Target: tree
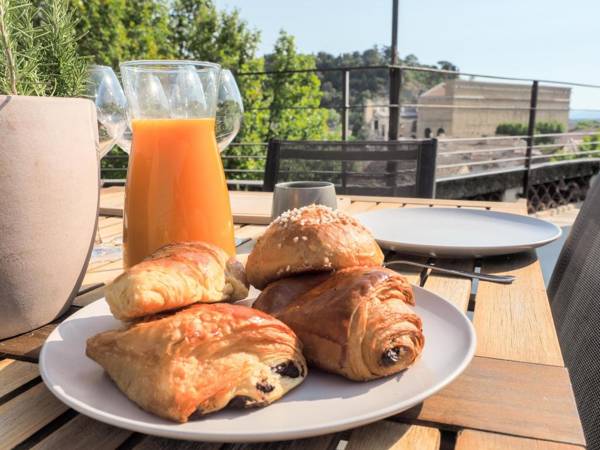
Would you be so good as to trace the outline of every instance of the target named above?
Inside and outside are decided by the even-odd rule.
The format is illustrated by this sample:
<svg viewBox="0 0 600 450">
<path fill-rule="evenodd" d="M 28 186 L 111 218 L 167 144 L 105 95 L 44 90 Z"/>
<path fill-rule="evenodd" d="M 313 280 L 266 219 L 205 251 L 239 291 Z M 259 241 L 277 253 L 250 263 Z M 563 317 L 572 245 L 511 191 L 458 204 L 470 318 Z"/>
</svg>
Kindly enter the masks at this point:
<svg viewBox="0 0 600 450">
<path fill-rule="evenodd" d="M 126 55 L 126 59 L 148 59 L 171 58 L 177 55 L 171 37 L 171 33 L 169 17 L 169 5 L 167 0 L 137 0 L 134 2 L 127 2 L 125 21 L 127 38 Z"/>
<path fill-rule="evenodd" d="M 124 23 L 126 4 L 126 0 L 72 0 L 73 7 L 77 10 L 80 20 L 78 24 L 79 44 L 80 53 L 91 56 L 95 63 L 117 68 L 119 61 L 123 61 L 127 44 L 127 35 Z"/>
<path fill-rule="evenodd" d="M 327 112 L 321 108 L 321 101 L 320 80 L 313 71 L 303 73 L 275 73 L 268 78 L 265 83 L 265 89 L 270 99 L 269 116 L 269 124 L 267 138 L 291 139 L 295 140 L 316 139 L 321 139 L 325 137 L 328 131 L 327 122 Z M 276 72 L 317 68 L 315 58 L 311 55 L 302 55 L 297 53 L 294 38 L 282 30 L 275 45 L 274 52 L 268 59 L 268 70 Z"/>
<path fill-rule="evenodd" d="M 81 19 L 78 24 L 79 46 L 81 54 L 88 56 L 96 63 L 111 66 L 117 70 L 119 62 L 131 59 L 150 59 L 174 57 L 176 53 L 174 49 L 169 26 L 169 9 L 166 0 L 139 0 L 135 2 L 128 2 L 124 0 L 71 0 Z"/>
<path fill-rule="evenodd" d="M 264 142 L 267 137 L 268 132 L 269 114 L 269 100 L 265 95 L 263 88 L 265 75 L 253 75 L 253 73 L 264 72 L 264 58 L 256 58 L 243 65 L 240 72 L 250 74 L 248 75 L 238 75 L 236 79 L 243 97 L 245 113 L 241 130 L 236 140 L 239 142 L 248 142 L 255 143 Z"/>
<path fill-rule="evenodd" d="M 217 12 L 212 0 L 175 0 L 171 12 L 172 41 L 180 57 L 217 62 L 224 67 L 236 70 L 240 69 L 254 58 L 260 35 L 258 31 L 250 29 L 247 23 L 241 19 L 238 10 Z"/>
<path fill-rule="evenodd" d="M 269 138 L 290 139 L 326 139 L 330 133 L 329 129 L 339 125 L 339 116 L 321 107 L 322 92 L 319 78 L 313 73 L 256 74 L 265 70 L 272 71 L 315 69 L 315 57 L 298 54 L 293 37 L 281 32 L 273 53 L 264 58 L 255 58 L 242 65 L 237 80 L 242 93 L 246 112 L 242 129 L 236 141 L 246 143 L 265 143 Z M 225 159 L 225 167 L 231 169 L 247 169 L 260 171 L 264 169 L 264 160 L 243 159 L 243 160 Z M 264 145 L 245 145 L 239 148 L 234 145 L 227 150 L 228 155 L 236 155 L 253 156 L 264 155 Z M 239 178 L 261 178 L 261 174 L 245 173 Z"/>
</svg>

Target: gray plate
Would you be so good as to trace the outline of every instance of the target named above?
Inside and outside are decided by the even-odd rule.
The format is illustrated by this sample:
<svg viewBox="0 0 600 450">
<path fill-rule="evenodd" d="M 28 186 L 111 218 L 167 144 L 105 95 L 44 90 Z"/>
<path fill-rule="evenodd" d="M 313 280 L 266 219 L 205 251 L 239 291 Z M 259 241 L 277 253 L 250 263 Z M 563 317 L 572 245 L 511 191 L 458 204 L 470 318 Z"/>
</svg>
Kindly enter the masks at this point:
<svg viewBox="0 0 600 450">
<path fill-rule="evenodd" d="M 553 224 L 533 217 L 493 211 L 458 208 L 425 208 L 402 208 L 378 210 L 355 215 L 357 219 L 372 231 L 378 243 L 383 247 L 395 251 L 420 255 L 466 257 L 478 257 L 523 252 L 549 243 L 560 237 L 561 229 Z"/>
<path fill-rule="evenodd" d="M 86 339 L 97 333 L 118 327 L 120 323 L 111 316 L 107 304 L 103 299 L 86 306 L 59 325 L 49 336 L 40 354 L 40 371 L 45 384 L 63 402 L 83 414 L 118 427 L 149 434 L 181 439 L 224 442 L 249 442 L 294 439 L 329 433 L 355 427 L 393 415 L 416 405 L 448 384 L 460 374 L 472 359 L 475 349 L 475 335 L 473 327 L 464 314 L 446 300 L 415 286 L 416 310 L 422 319 L 426 341 L 421 358 L 410 368 L 401 374 L 366 383 L 352 382 L 338 376 L 311 370 L 304 383 L 280 400 L 265 408 L 250 410 L 226 410 L 183 424 L 172 423 L 143 411 L 125 397 L 107 377 L 101 367 L 84 355 Z"/>
</svg>

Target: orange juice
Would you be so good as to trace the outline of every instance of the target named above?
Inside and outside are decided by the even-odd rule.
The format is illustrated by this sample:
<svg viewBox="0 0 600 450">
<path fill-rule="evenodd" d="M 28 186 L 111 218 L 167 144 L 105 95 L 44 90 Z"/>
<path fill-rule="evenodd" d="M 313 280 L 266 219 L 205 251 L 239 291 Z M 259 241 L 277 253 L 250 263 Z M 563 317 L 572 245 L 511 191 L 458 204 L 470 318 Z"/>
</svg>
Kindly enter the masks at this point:
<svg viewBox="0 0 600 450">
<path fill-rule="evenodd" d="M 126 268 L 134 265 L 163 245 L 180 241 L 201 240 L 215 244 L 231 254 L 235 255 L 234 229 L 225 177 L 215 137 L 215 118 L 197 119 L 133 119 L 132 124 L 133 139 L 126 190 L 124 217 L 124 261 Z"/>
</svg>

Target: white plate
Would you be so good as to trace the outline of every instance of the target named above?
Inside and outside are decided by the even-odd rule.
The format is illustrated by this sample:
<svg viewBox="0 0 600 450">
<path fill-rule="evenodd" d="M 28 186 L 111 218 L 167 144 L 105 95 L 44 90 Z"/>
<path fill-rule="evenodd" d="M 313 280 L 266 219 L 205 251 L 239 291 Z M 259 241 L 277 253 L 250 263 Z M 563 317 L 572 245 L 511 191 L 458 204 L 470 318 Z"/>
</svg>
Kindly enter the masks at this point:
<svg viewBox="0 0 600 450">
<path fill-rule="evenodd" d="M 101 367 L 84 355 L 86 339 L 99 332 L 117 327 L 119 323 L 112 317 L 104 300 L 94 302 L 66 319 L 49 336 L 40 354 L 40 368 L 42 377 L 47 386 L 60 400 L 81 413 L 110 424 L 138 432 L 180 439 L 225 442 L 248 442 L 296 439 L 334 432 L 366 424 L 400 412 L 414 406 L 441 389 L 459 375 L 472 359 L 475 349 L 475 336 L 473 327 L 465 315 L 450 303 L 423 289 L 415 287 L 417 310 L 423 321 L 425 340 L 424 352 L 418 362 L 402 374 L 366 383 L 352 382 L 338 376 L 311 370 L 304 383 L 280 400 L 265 408 L 246 410 L 226 410 L 183 424 L 175 424 L 143 411 L 125 397 L 108 378 Z"/>
<path fill-rule="evenodd" d="M 395 251 L 419 255 L 469 257 L 478 257 L 516 253 L 530 250 L 556 240 L 561 234 L 561 229 L 553 224 L 533 217 L 494 211 L 457 208 L 400 208 L 379 210 L 355 215 L 357 219 L 372 231 L 377 241 L 381 246 Z"/>
</svg>

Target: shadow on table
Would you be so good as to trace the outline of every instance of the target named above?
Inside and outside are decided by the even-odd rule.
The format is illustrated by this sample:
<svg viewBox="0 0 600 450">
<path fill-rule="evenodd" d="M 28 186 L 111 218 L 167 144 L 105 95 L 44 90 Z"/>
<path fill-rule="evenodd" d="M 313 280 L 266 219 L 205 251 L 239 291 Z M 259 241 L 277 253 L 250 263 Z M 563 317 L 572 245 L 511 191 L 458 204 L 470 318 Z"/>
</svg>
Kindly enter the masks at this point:
<svg viewBox="0 0 600 450">
<path fill-rule="evenodd" d="M 537 248 L 537 255 L 540 261 L 542 272 L 546 288 L 548 286 L 552 273 L 557 262 L 561 251 L 572 227 L 570 226 L 561 227 L 562 231 L 561 237 L 555 241 L 543 247 Z"/>
<path fill-rule="evenodd" d="M 524 268 L 536 262 L 537 258 L 535 251 L 530 251 L 506 255 L 501 255 L 483 258 L 479 260 L 481 265 L 481 271 L 487 273 L 493 274 L 506 272 Z"/>
</svg>

